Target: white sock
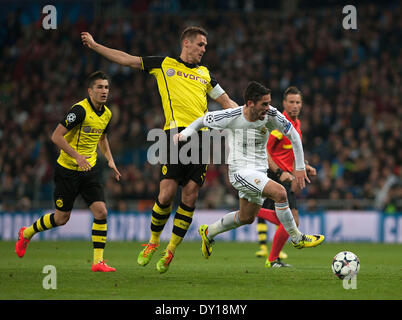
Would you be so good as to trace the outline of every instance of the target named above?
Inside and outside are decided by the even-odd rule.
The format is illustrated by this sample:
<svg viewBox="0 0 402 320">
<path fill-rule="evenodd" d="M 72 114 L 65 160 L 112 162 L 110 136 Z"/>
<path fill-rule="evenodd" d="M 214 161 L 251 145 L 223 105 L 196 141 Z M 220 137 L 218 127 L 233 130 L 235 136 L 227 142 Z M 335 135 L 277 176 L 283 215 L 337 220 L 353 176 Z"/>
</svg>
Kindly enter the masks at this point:
<svg viewBox="0 0 402 320">
<path fill-rule="evenodd" d="M 278 218 L 281 223 L 291 238 L 292 241 L 296 243 L 300 241 L 302 237 L 302 233 L 298 229 L 291 211 L 289 207 L 288 202 L 283 202 L 285 203 L 275 203 L 275 211 Z"/>
<path fill-rule="evenodd" d="M 222 218 L 219 220 L 208 226 L 208 233 L 207 237 L 211 240 L 217 235 L 224 232 L 234 229 L 242 225 L 239 220 L 239 211 L 235 211 L 227 214 Z"/>
</svg>

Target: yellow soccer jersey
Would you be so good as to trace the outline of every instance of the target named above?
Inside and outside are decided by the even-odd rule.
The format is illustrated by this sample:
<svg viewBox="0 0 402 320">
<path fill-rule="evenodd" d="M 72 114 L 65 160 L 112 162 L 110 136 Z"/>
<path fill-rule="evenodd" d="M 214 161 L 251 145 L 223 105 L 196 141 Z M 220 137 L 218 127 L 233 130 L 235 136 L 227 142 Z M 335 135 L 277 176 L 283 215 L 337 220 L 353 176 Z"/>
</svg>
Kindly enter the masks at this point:
<svg viewBox="0 0 402 320">
<path fill-rule="evenodd" d="M 195 64 L 190 64 L 186 63 L 179 58 L 176 59 L 168 57 L 154 57 L 142 57 L 142 68 L 156 78 L 166 121 L 163 129 L 167 130 L 176 127 L 186 127 L 195 120 L 203 115 L 208 111 L 207 106 L 207 94 L 214 99 L 218 98 L 224 92 L 217 82 L 212 76 L 206 67 Z"/>
<path fill-rule="evenodd" d="M 69 130 L 64 137 L 72 148 L 82 155 L 89 156 L 87 160 L 92 167 L 96 164 L 97 156 L 97 146 L 102 134 L 107 132 L 108 127 L 112 114 L 109 108 L 105 106 L 99 111 L 94 108 L 89 98 L 87 98 L 74 105 L 60 123 Z M 81 171 L 75 159 L 62 150 L 61 151 L 57 161 L 60 165 L 68 169 Z"/>
</svg>

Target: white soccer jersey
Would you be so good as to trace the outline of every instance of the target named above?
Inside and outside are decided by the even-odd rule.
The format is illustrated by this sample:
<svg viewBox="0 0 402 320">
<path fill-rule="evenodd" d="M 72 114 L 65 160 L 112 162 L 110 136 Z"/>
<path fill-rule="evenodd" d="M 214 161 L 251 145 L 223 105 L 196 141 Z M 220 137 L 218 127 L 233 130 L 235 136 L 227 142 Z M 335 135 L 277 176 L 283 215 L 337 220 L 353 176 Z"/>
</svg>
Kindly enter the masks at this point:
<svg viewBox="0 0 402 320">
<path fill-rule="evenodd" d="M 252 122 L 248 121 L 244 116 L 244 106 L 235 108 L 208 112 L 202 117 L 196 120 L 180 133 L 188 138 L 193 132 L 193 130 L 197 131 L 204 126 L 214 129 L 222 130 L 227 128 L 228 134 L 228 140 L 229 154 L 228 158 L 229 172 L 229 177 L 233 176 L 235 172 L 245 168 L 264 172 L 268 169 L 267 152 L 266 146 L 270 132 L 276 129 L 289 138 L 292 143 L 295 156 L 296 170 L 304 170 L 304 156 L 302 147 L 300 137 L 289 121 L 274 107 L 270 105 L 264 120 L 259 120 Z"/>
</svg>

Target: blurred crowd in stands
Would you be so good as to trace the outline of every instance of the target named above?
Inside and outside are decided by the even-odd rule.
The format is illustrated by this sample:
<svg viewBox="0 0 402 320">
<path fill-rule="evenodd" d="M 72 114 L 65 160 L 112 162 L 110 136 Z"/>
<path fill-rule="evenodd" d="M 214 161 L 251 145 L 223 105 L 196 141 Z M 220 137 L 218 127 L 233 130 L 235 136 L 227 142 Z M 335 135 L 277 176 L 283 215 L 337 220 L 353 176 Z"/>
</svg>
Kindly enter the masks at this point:
<svg viewBox="0 0 402 320">
<path fill-rule="evenodd" d="M 208 31 L 208 46 L 203 61 L 230 97 L 240 105 L 244 88 L 250 80 L 260 81 L 272 90 L 272 104 L 282 111 L 281 101 L 284 90 L 291 85 L 299 87 L 303 93 L 303 105 L 301 117 L 305 156 L 319 173 L 299 196 L 305 209 L 311 211 L 322 209 L 379 209 L 389 213 L 402 212 L 402 133 L 400 125 L 402 121 L 402 55 L 401 49 L 402 7 L 398 5 L 358 5 L 358 30 L 342 29 L 342 7 L 305 8 L 294 10 L 279 8 L 264 10 L 253 6 L 253 1 L 244 1 L 244 5 L 209 12 L 209 7 L 199 8 L 185 7 L 181 1 L 170 1 L 177 6 L 170 12 L 157 1 L 123 1 L 118 6 L 106 0 L 110 10 L 99 8 L 91 18 L 78 10 L 75 16 L 59 16 L 57 30 L 43 30 L 40 19 L 30 19 L 26 9 L 10 11 L 2 22 L 0 34 L 0 209 L 6 211 L 27 210 L 41 205 L 53 206 L 53 171 L 58 151 L 50 140 L 51 133 L 70 107 L 86 96 L 85 77 L 95 70 L 104 70 L 111 77 L 111 90 L 108 104 L 113 112 L 112 124 L 108 137 L 123 180 L 116 182 L 101 156 L 107 199 L 112 209 L 123 211 L 130 209 L 145 210 L 151 206 L 159 188 L 159 166 L 147 163 L 147 134 L 151 128 L 163 128 L 164 116 L 155 79 L 148 74 L 112 63 L 82 46 L 79 32 L 88 30 L 101 44 L 137 55 L 167 55 L 175 57 L 180 53 L 179 34 L 187 25 L 201 25 Z M 235 207 L 237 195 L 227 179 L 227 166 L 211 164 L 196 207 L 216 209 Z M 320 199 L 332 199 L 323 208 Z M 217 109 L 216 104 L 210 100 L 209 110 Z"/>
</svg>

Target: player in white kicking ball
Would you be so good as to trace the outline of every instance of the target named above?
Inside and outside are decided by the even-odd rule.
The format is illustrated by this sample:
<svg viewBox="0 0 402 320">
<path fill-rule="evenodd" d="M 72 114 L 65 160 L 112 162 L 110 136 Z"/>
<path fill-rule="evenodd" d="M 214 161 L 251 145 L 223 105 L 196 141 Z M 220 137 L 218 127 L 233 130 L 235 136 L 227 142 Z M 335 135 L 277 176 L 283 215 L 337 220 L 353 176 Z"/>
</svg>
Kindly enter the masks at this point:
<svg viewBox="0 0 402 320">
<path fill-rule="evenodd" d="M 230 212 L 217 221 L 209 225 L 201 225 L 199 230 L 202 240 L 202 252 L 205 258 L 209 258 L 212 252 L 212 246 L 214 237 L 219 234 L 246 224 L 251 224 L 258 213 L 265 198 L 271 198 L 275 203 L 275 210 L 278 218 L 291 238 L 292 244 L 297 248 L 315 247 L 324 241 L 324 235 L 310 235 L 301 233 L 297 227 L 288 204 L 287 193 L 283 186 L 267 177 L 266 173 L 268 168 L 267 152 L 266 147 L 269 135 L 272 130 L 277 129 L 291 141 L 295 158 L 295 168 L 293 174 L 301 189 L 305 187 L 306 181 L 310 182 L 305 170 L 304 154 L 301 140 L 299 135 L 288 120 L 275 108 L 270 105 L 271 99 L 271 91 L 257 82 L 251 82 L 246 89 L 244 96 L 245 105 L 238 108 L 208 112 L 204 116 L 197 119 L 173 138 L 175 142 L 184 141 L 203 127 L 220 130 L 227 129 L 228 133 L 229 154 L 228 158 L 229 172 L 229 179 L 234 188 L 239 191 L 240 207 L 238 211 Z"/>
</svg>

